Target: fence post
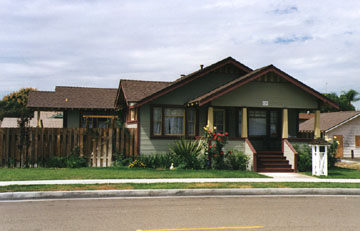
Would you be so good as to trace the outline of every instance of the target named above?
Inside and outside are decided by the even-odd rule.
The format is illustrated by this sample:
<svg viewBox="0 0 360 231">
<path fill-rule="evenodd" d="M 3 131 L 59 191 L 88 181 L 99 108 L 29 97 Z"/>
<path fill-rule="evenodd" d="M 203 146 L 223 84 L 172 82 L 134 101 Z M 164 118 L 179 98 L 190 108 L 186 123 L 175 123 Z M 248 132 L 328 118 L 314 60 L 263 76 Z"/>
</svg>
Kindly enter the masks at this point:
<svg viewBox="0 0 360 231">
<path fill-rule="evenodd" d="M 107 163 L 107 167 L 113 166 L 112 165 L 112 160 L 113 144 L 113 130 L 115 129 L 111 128 L 109 130 L 109 137 L 108 135 L 109 139 L 108 153 L 107 158 L 108 156 Z"/>
</svg>

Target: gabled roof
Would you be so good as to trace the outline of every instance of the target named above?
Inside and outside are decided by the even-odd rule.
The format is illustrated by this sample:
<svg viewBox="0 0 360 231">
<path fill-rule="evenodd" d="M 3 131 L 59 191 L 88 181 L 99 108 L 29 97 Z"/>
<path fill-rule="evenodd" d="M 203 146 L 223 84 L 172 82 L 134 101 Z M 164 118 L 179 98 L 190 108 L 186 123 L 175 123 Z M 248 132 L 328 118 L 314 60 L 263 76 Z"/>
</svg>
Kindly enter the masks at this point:
<svg viewBox="0 0 360 231">
<path fill-rule="evenodd" d="M 196 104 L 201 106 L 213 100 L 218 98 L 223 95 L 228 93 L 256 79 L 269 72 L 275 73 L 289 82 L 299 87 L 303 90 L 317 98 L 322 101 L 338 109 L 338 105 L 320 93 L 287 74 L 279 69 L 272 65 L 269 65 L 264 67 L 257 69 L 247 74 L 225 84 L 205 94 L 194 99 L 189 101 L 188 104 Z"/>
<path fill-rule="evenodd" d="M 45 110 L 60 109 L 84 109 L 113 110 L 117 89 L 111 88 L 96 88 L 78 87 L 74 87 L 56 86 L 55 92 L 43 91 L 33 91 L 29 93 L 29 97 L 27 107 L 41 109 Z"/>
<path fill-rule="evenodd" d="M 336 128 L 360 116 L 360 111 L 340 111 L 342 112 L 337 112 L 321 113 L 320 116 L 320 130 L 326 132 Z M 314 122 L 315 118 L 312 118 L 304 122 L 299 125 L 299 130 L 302 131 L 313 131 L 314 129 Z"/>
<path fill-rule="evenodd" d="M 127 102 L 137 102 L 146 97 L 155 93 L 171 84 L 171 82 L 153 81 L 128 80 L 120 80 L 119 89 L 117 93 L 117 101 L 121 90 L 126 101 Z"/>
<path fill-rule="evenodd" d="M 242 70 L 246 73 L 250 72 L 253 70 L 252 69 L 239 62 L 231 57 L 228 57 L 218 62 L 206 67 L 187 75 L 183 76 L 175 81 L 170 83 L 169 85 L 154 93 L 145 97 L 138 102 L 136 106 L 140 106 L 154 100 L 159 97 L 172 91 L 178 88 L 179 87 L 186 85 L 186 84 L 211 72 L 226 65 L 231 64 Z M 118 100 L 119 94 L 117 97 L 117 102 Z"/>
</svg>

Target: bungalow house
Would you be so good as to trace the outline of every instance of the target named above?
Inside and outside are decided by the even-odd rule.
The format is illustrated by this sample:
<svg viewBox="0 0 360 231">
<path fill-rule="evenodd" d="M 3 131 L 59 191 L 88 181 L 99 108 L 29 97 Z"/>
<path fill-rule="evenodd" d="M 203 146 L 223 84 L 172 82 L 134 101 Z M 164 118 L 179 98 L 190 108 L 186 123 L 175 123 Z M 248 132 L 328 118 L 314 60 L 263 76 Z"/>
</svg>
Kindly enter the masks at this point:
<svg viewBox="0 0 360 231">
<path fill-rule="evenodd" d="M 27 107 L 31 108 L 40 113 L 40 111 L 61 111 L 63 114 L 63 128 L 78 128 L 82 127 L 93 128 L 103 128 L 111 126 L 111 125 L 118 116 L 115 110 L 114 103 L 117 91 L 117 89 L 105 88 L 66 87 L 57 86 L 54 92 L 48 91 L 33 91 L 29 93 Z M 37 122 L 38 127 L 41 127 L 41 122 L 39 119 Z M 41 119 L 38 115 L 37 118 Z"/>
<path fill-rule="evenodd" d="M 320 130 L 323 137 L 328 141 L 337 140 L 338 144 L 337 152 L 336 156 L 340 158 L 360 158 L 360 111 L 343 111 L 339 112 L 321 113 L 320 116 Z M 300 125 L 300 131 L 305 133 L 306 132 L 312 133 L 314 130 L 314 119 L 312 118 L 305 122 Z"/>
<path fill-rule="evenodd" d="M 188 75 L 184 75 L 172 82 L 163 82 L 128 80 L 120 80 L 119 86 L 116 97 L 115 105 L 126 117 L 126 126 L 137 128 L 138 153 L 145 154 L 168 152 L 169 144 L 180 137 L 194 138 L 204 134 L 203 127 L 208 125 L 210 130 L 217 128 L 217 132 L 228 132 L 230 138 L 226 149 L 237 149 L 248 155 L 251 160 L 251 168 L 255 171 L 297 171 L 297 154 L 291 144 L 305 141 L 298 138 L 299 124 L 299 112 L 310 111 L 315 113 L 314 138 L 320 137 L 320 106 L 326 104 L 338 108 L 336 104 L 315 90 L 299 81 L 272 65 L 253 70 L 234 59 L 230 57 L 206 67 L 201 64 L 200 69 Z"/>
</svg>

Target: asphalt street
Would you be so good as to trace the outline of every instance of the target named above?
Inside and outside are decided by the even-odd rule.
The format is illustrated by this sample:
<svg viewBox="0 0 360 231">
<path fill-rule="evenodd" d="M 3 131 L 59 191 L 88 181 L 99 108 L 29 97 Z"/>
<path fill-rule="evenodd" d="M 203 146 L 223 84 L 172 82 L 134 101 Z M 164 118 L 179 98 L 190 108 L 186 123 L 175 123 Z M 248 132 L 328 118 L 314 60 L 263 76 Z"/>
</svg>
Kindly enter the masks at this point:
<svg viewBox="0 0 360 231">
<path fill-rule="evenodd" d="M 246 196 L 244 197 L 181 197 L 147 198 L 75 199 L 19 201 L 6 201 L 0 202 L 0 230 L 9 230 L 14 231 L 23 230 L 30 231 L 53 230 L 91 230 L 144 231 L 155 230 L 159 231 L 194 230 L 315 230 L 359 230 L 360 196 L 266 196 Z"/>
</svg>

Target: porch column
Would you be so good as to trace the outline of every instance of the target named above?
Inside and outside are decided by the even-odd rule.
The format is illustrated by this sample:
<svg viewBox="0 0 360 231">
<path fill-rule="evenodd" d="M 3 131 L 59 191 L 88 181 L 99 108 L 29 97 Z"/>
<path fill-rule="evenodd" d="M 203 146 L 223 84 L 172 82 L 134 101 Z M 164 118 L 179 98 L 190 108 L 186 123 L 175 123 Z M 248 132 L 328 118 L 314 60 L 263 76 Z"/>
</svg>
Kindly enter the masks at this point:
<svg viewBox="0 0 360 231">
<path fill-rule="evenodd" d="M 241 136 L 243 138 L 247 138 L 248 136 L 248 129 L 247 114 L 247 108 L 243 108 L 242 111 L 242 121 Z"/>
<path fill-rule="evenodd" d="M 288 137 L 288 109 L 283 109 L 283 113 L 282 126 L 282 137 L 283 139 L 287 139 Z"/>
<path fill-rule="evenodd" d="M 315 113 L 314 129 L 314 138 L 316 139 L 321 137 L 320 124 L 320 110 L 316 110 Z"/>
<path fill-rule="evenodd" d="M 209 107 L 208 110 L 208 116 L 207 125 L 210 131 L 213 131 L 213 107 Z"/>
</svg>

